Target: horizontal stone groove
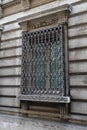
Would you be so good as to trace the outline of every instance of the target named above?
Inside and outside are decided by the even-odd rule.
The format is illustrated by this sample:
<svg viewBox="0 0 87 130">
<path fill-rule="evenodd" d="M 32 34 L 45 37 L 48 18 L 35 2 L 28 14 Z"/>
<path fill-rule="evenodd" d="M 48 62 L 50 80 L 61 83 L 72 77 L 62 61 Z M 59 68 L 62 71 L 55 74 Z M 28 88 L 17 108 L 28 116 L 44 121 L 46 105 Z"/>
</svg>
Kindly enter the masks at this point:
<svg viewBox="0 0 87 130">
<path fill-rule="evenodd" d="M 17 59 L 21 58 L 22 55 L 17 55 L 19 56 L 13 55 L 15 56 L 12 56 L 0 58 L 0 61 L 7 60 L 11 60 L 16 59 L 19 58 Z M 1 66 L 0 65 L 0 67 L 1 67 Z"/>
<path fill-rule="evenodd" d="M 72 5 L 76 5 L 87 2 L 87 0 L 83 0 L 85 1 L 81 0 L 79 1 L 73 2 Z"/>
<path fill-rule="evenodd" d="M 21 84 L 21 78 L 19 77 L 3 77 L 5 78 L 0 78 L 0 86 L 6 85 L 4 86 L 8 85 L 9 87 L 11 85 L 12 86 L 16 86 L 17 84 L 17 86 Z"/>
<path fill-rule="evenodd" d="M 87 75 L 70 75 L 70 86 L 87 86 Z"/>
<path fill-rule="evenodd" d="M 14 48 L 21 47 L 22 45 L 22 39 L 17 39 L 15 40 L 2 42 L 1 43 L 0 49 L 2 50 L 6 49 L 4 50 L 11 48 L 9 49 Z"/>
<path fill-rule="evenodd" d="M 12 85 L 8 84 L 10 85 L 0 85 L 0 88 L 9 88 L 7 87 L 12 88 L 19 88 L 21 86 L 19 85 Z"/>
<path fill-rule="evenodd" d="M 15 78 L 20 78 L 20 75 L 17 76 L 13 75 L 10 76 L 8 75 L 4 76 L 0 76 L 0 79 L 7 78 L 5 79 L 12 78 L 12 79 Z"/>
<path fill-rule="evenodd" d="M 10 33 L 14 33 L 20 31 L 18 32 L 22 32 L 22 30 L 20 29 L 12 29 L 14 30 L 9 30 L 4 32 L 3 30 L 2 35 L 4 35 Z"/>
<path fill-rule="evenodd" d="M 71 102 L 82 102 L 87 103 L 87 99 L 72 99 L 71 97 Z"/>
<path fill-rule="evenodd" d="M 78 16 L 87 12 L 87 0 L 83 0 L 85 1 L 80 1 L 80 3 L 76 2 L 78 3 L 76 5 L 72 4 L 72 10 L 69 16 L 70 16 L 70 18 L 77 16 L 78 18 Z M 74 21 L 75 21 L 75 20 L 74 19 Z M 72 22 L 71 23 L 72 25 Z"/>
<path fill-rule="evenodd" d="M 22 37 L 16 37 L 18 38 L 13 38 L 1 41 L 1 43 L 5 42 L 8 41 L 6 42 L 11 41 L 18 40 L 22 40 Z"/>
<path fill-rule="evenodd" d="M 9 115 L 13 114 L 12 115 L 17 113 L 18 115 L 20 111 L 20 108 L 18 107 L 6 107 L 0 106 L 0 113 L 3 114 L 11 114 Z"/>
<path fill-rule="evenodd" d="M 3 113 L 6 114 L 11 114 L 9 115 L 13 114 L 12 115 L 17 113 L 18 115 L 20 112 L 20 108 L 18 107 L 6 107 L 0 106 L 0 113 L 3 114 Z"/>
<path fill-rule="evenodd" d="M 13 106 L 18 107 L 20 106 L 20 102 L 17 98 L 11 97 L 0 97 L 0 106 L 12 106 L 15 107 Z"/>
<path fill-rule="evenodd" d="M 74 99 L 83 100 L 87 100 L 87 88 L 70 88 L 70 93 L 71 99 L 76 100 Z"/>
<path fill-rule="evenodd" d="M 87 10 L 84 11 L 75 13 L 69 15 L 69 18 L 78 17 L 79 16 L 87 13 Z"/>
<path fill-rule="evenodd" d="M 68 21 L 68 25 L 69 27 L 72 26 L 80 24 L 84 24 L 87 23 L 87 9 L 86 12 L 82 13 L 81 13 L 78 15 L 71 17 L 69 17 Z M 81 19 L 82 17 L 83 19 Z M 84 19 L 84 18 L 85 18 L 86 19 Z"/>
<path fill-rule="evenodd" d="M 73 29 L 80 26 L 85 25 L 87 25 L 87 22 L 83 23 L 77 23 L 74 25 L 72 25 L 68 26 L 68 29 L 72 29 L 73 27 Z"/>
<path fill-rule="evenodd" d="M 9 78 L 20 77 L 21 75 L 16 74 L 14 75 L 0 75 L 0 78 Z"/>
<path fill-rule="evenodd" d="M 13 97 L 18 98 L 18 96 L 20 92 L 20 87 L 0 87 L 0 96 L 5 97 L 5 96 L 9 97 Z"/>
<path fill-rule="evenodd" d="M 69 43 L 69 49 L 80 48 L 82 48 L 87 47 L 87 41 L 86 43 L 87 39 L 87 35 L 86 37 L 82 37 L 74 39 L 69 40 L 68 45 Z"/>
<path fill-rule="evenodd" d="M 1 95 L 0 93 L 0 97 L 7 98 L 5 97 L 10 98 L 16 98 L 16 96 L 10 95 Z"/>
<path fill-rule="evenodd" d="M 72 100 L 71 103 L 71 112 L 76 113 L 77 113 L 80 114 L 78 113 L 82 114 L 87 115 L 87 100 Z"/>
<path fill-rule="evenodd" d="M 4 26 L 3 31 L 4 32 L 8 31 L 12 31 L 13 29 L 13 31 L 17 29 L 21 29 L 20 24 L 19 26 L 18 22 L 13 22 L 13 23 L 2 25 Z"/>
<path fill-rule="evenodd" d="M 14 55 L 16 56 L 12 56 L 4 57 L 0 57 L 0 60 L 10 59 L 15 58 L 21 57 L 21 55 L 16 55 L 18 56 Z"/>
<path fill-rule="evenodd" d="M 0 51 L 0 58 L 8 57 L 15 56 L 20 56 L 22 53 L 22 48 L 20 47 L 16 48 L 15 48 L 3 50 Z"/>
<path fill-rule="evenodd" d="M 10 106 L 0 105 L 1 109 L 2 107 L 9 108 L 18 108 L 19 109 L 21 107 Z M 4 111 L 3 110 L 3 112 L 4 112 Z"/>
<path fill-rule="evenodd" d="M 2 40 L 1 38 L 1 42 L 11 41 L 14 40 L 18 39 L 22 39 L 22 36 L 19 36 L 21 37 L 17 37 L 8 39 Z"/>
<path fill-rule="evenodd" d="M 19 68 L 20 70 L 21 66 L 22 65 L 15 65 L 11 66 L 4 66 L 0 67 L 0 70 L 9 69 L 14 69 Z"/>
<path fill-rule="evenodd" d="M 87 59 L 77 59 L 75 60 L 69 60 L 69 62 L 87 62 Z"/>
<path fill-rule="evenodd" d="M 5 33 L 2 34 L 1 41 L 12 39 L 22 37 L 22 31 L 20 30 L 15 30 L 17 31 L 13 31 Z"/>
<path fill-rule="evenodd" d="M 8 22 L 3 23 L 4 27 L 6 25 L 17 23 L 17 21 L 15 20 L 13 21 L 11 21 L 7 23 Z"/>
<path fill-rule="evenodd" d="M 69 60 L 80 60 L 83 59 L 81 60 L 86 59 L 87 61 L 87 49 L 85 48 L 86 49 L 81 49 L 77 50 L 69 51 Z"/>
<path fill-rule="evenodd" d="M 0 66 L 1 68 L 4 67 L 17 66 L 21 66 L 21 57 L 11 57 L 13 58 L 4 59 L 0 59 Z"/>
<path fill-rule="evenodd" d="M 81 116 L 87 116 L 87 114 L 85 114 L 78 112 L 69 112 L 73 115 L 74 114 L 78 116 L 78 115 Z M 86 124 L 87 124 L 87 123 L 86 122 Z"/>
<path fill-rule="evenodd" d="M 21 28 L 17 28 L 15 29 L 15 28 L 10 30 L 4 31 L 3 30 L 2 34 L 10 33 L 16 31 L 22 31 Z"/>
<path fill-rule="evenodd" d="M 20 48 L 22 48 L 22 46 L 21 45 L 12 47 L 1 48 L 0 51 L 9 50 Z"/>
<path fill-rule="evenodd" d="M 86 36 L 87 34 L 87 26 L 85 25 L 83 26 L 79 26 L 75 28 L 69 29 L 68 32 L 68 38 L 72 38 L 70 37 L 74 38 L 73 37 Z"/>
<path fill-rule="evenodd" d="M 69 85 L 69 87 L 74 89 L 75 88 L 84 88 L 82 89 L 87 88 L 87 86 L 77 85 Z"/>
<path fill-rule="evenodd" d="M 87 72 L 69 72 L 70 75 L 87 75 Z"/>
<path fill-rule="evenodd" d="M 79 46 L 72 48 L 67 49 L 70 51 L 78 50 L 87 49 L 87 46 L 77 47 Z"/>
<path fill-rule="evenodd" d="M 17 67 L 13 68 L 8 68 L 0 69 L 0 77 L 7 76 L 13 76 L 11 77 L 17 76 L 21 76 L 21 67 Z"/>
<path fill-rule="evenodd" d="M 82 38 L 87 37 L 87 34 L 82 34 L 84 35 L 72 36 L 68 37 L 69 40 L 78 38 Z"/>
<path fill-rule="evenodd" d="M 12 21 L 10 21 L 3 23 L 3 26 L 8 25 L 14 23 L 16 23 L 18 21 L 16 20 Z M 9 16 L 10 16 L 10 15 L 9 14 Z"/>
<path fill-rule="evenodd" d="M 70 61 L 69 68 L 69 73 L 73 73 L 74 75 L 74 73 L 85 74 L 87 73 L 87 62 L 77 62 L 71 63 Z"/>
<path fill-rule="evenodd" d="M 11 66 L 0 66 L 0 69 L 11 68 L 21 67 L 21 65 L 15 65 Z"/>
</svg>

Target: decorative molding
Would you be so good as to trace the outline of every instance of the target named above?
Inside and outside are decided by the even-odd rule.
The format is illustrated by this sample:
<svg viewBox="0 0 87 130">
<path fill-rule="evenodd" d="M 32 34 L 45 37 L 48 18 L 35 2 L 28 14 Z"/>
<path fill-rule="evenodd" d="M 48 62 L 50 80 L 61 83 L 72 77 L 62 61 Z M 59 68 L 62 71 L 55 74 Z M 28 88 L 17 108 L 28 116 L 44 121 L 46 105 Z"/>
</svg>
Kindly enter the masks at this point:
<svg viewBox="0 0 87 130">
<path fill-rule="evenodd" d="M 34 24 L 30 27 L 33 29 L 39 28 L 42 27 L 49 26 L 53 24 L 56 24 L 58 22 L 58 18 L 53 18 L 55 19 L 52 19 L 47 22 L 46 20 L 41 22 L 37 24 Z"/>
<path fill-rule="evenodd" d="M 41 11 L 37 13 L 36 12 L 33 14 L 28 15 L 21 18 L 19 18 L 17 19 L 18 23 L 22 23 L 23 22 L 32 20 L 43 17 L 49 15 L 62 12 L 71 12 L 72 8 L 71 5 L 67 4 L 61 6 L 59 6 L 55 8 L 51 8 L 43 11 Z"/>
<path fill-rule="evenodd" d="M 31 31 L 36 29 L 36 30 L 40 28 L 45 28 L 49 26 L 49 27 L 54 26 L 61 24 L 66 24 L 67 22 L 67 16 L 66 18 L 65 13 L 61 12 L 58 14 L 59 13 L 55 14 L 57 13 L 50 15 L 46 16 L 38 19 L 32 20 L 28 22 L 28 30 Z M 21 24 L 21 25 L 23 29 L 22 22 Z M 44 20 L 45 18 L 45 22 Z"/>
<path fill-rule="evenodd" d="M 30 31 L 36 29 L 42 28 L 47 26 L 51 26 L 52 24 L 52 26 L 58 24 L 56 25 L 63 23 L 67 23 L 68 21 L 68 16 L 70 11 L 71 13 L 71 5 L 65 4 L 66 5 L 55 7 L 57 8 L 51 8 L 47 10 L 45 10 L 41 12 L 36 13 L 36 12 L 33 14 L 28 15 L 21 18 L 18 18 L 17 20 L 21 27 L 23 31 Z M 25 26 L 27 25 L 27 27 L 25 30 Z"/>
</svg>

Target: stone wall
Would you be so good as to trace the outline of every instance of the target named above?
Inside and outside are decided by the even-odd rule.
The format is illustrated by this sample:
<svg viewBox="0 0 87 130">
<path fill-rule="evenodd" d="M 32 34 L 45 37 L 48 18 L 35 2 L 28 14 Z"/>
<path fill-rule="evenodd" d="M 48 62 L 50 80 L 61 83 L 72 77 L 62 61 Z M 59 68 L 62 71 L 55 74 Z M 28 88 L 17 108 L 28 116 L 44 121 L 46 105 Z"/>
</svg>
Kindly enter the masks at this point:
<svg viewBox="0 0 87 130">
<path fill-rule="evenodd" d="M 0 26 L 3 26 L 3 29 L 1 37 L 0 46 L 0 113 L 19 114 L 21 113 L 20 109 L 21 107 L 20 102 L 18 98 L 18 96 L 20 92 L 21 63 L 21 59 L 22 49 L 21 50 L 22 44 L 22 30 L 16 19 L 21 18 L 27 15 L 31 15 L 38 12 L 46 10 L 49 8 L 59 7 L 62 5 L 69 4 L 72 6 L 72 10 L 68 20 L 68 47 L 69 61 L 68 59 L 69 67 L 69 88 L 71 100 L 70 109 L 68 118 L 72 120 L 73 122 L 73 119 L 80 120 L 81 118 L 81 121 L 85 119 L 87 122 L 86 118 L 87 112 L 87 0 L 58 0 L 52 2 L 52 0 L 48 0 L 51 2 L 45 4 L 43 0 L 42 4 L 37 2 L 38 7 L 34 7 L 26 9 L 23 8 L 22 4 L 19 0 L 17 1 L 12 0 L 8 1 L 5 0 L 3 4 L 3 16 L 0 20 Z M 35 111 L 33 110 L 31 105 L 31 111 L 28 111 L 29 114 L 33 112 L 33 115 L 35 115 Z M 52 113 L 52 115 L 58 117 L 57 113 Z M 41 113 L 42 116 L 47 114 L 45 113 Z M 34 0 L 31 2 L 35 2 Z M 40 5 L 39 7 L 38 5 L 39 3 Z"/>
</svg>

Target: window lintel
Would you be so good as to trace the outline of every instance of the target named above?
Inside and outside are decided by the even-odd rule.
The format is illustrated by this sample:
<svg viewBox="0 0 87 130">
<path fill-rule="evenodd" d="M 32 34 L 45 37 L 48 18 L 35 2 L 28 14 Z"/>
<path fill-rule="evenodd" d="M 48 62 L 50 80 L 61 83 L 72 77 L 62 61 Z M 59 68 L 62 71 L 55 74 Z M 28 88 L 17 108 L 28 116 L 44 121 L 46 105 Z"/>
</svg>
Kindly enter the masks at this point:
<svg viewBox="0 0 87 130">
<path fill-rule="evenodd" d="M 62 12 L 65 18 L 66 19 L 62 18 L 64 19 L 60 18 L 58 19 L 63 19 L 60 21 L 65 22 L 67 22 L 68 16 L 68 15 L 71 11 L 72 10 L 72 6 L 68 4 L 64 4 L 64 5 L 54 7 L 52 8 L 53 7 L 48 8 L 50 9 L 46 8 L 43 10 L 38 9 L 41 7 L 36 7 L 36 8 L 35 12 L 34 9 L 31 9 L 29 13 L 26 13 L 27 15 L 23 17 L 17 19 L 18 22 L 22 28 L 22 30 L 23 28 L 25 32 L 25 28 L 22 26 L 26 26 L 23 24 L 25 24 L 33 20 L 42 18 L 46 16 L 51 16 L 49 15 L 56 14 L 57 12 L 58 15 Z M 39 10 L 41 11 L 38 11 Z"/>
</svg>

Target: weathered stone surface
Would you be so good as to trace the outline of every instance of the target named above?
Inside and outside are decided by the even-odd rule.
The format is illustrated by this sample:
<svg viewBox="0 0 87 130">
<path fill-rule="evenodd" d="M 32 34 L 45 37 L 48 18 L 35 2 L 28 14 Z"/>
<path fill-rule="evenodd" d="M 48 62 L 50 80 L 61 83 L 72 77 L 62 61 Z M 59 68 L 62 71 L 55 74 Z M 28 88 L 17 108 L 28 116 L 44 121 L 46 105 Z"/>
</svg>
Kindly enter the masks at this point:
<svg viewBox="0 0 87 130">
<path fill-rule="evenodd" d="M 65 122 L 65 123 L 53 121 L 48 121 L 33 119 L 28 118 L 16 117 L 9 116 L 3 115 L 4 116 L 0 115 L 0 130 L 16 130 L 14 129 L 19 130 L 87 130 L 87 126 L 81 126 L 74 124 L 69 124 Z"/>
<path fill-rule="evenodd" d="M 2 16 L 2 11 L 1 2 L 0 5 L 0 19 Z"/>
</svg>

